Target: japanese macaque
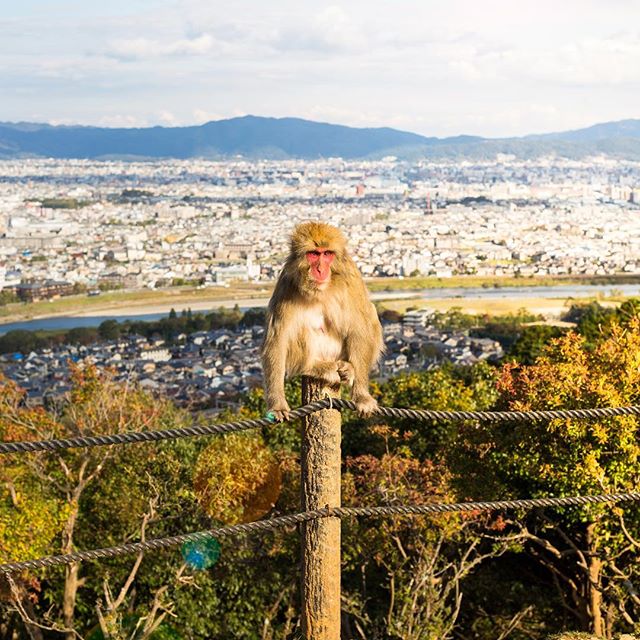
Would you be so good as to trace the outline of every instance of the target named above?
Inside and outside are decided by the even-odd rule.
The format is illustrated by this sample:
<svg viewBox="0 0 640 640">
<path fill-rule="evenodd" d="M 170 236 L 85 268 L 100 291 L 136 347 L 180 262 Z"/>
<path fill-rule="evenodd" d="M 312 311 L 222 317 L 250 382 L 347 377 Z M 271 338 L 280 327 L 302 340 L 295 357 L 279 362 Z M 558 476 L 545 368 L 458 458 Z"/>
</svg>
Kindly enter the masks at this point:
<svg viewBox="0 0 640 640">
<path fill-rule="evenodd" d="M 290 409 L 285 398 L 284 387 L 285 377 L 304 375 L 323 380 L 330 386 L 348 385 L 359 414 L 364 417 L 371 415 L 378 405 L 369 392 L 369 372 L 381 355 L 383 348 L 382 328 L 359 271 L 346 249 L 346 239 L 337 228 L 321 222 L 307 222 L 297 226 L 291 235 L 290 252 L 278 280 L 268 307 L 266 333 L 262 351 L 262 359 L 267 407 L 277 421 L 286 420 Z"/>
</svg>

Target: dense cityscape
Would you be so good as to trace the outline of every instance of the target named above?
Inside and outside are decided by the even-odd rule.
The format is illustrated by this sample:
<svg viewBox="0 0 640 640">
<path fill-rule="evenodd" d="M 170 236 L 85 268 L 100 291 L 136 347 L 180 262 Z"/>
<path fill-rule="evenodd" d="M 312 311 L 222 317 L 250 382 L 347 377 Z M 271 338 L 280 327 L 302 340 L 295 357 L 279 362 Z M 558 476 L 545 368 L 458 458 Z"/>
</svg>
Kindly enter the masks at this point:
<svg viewBox="0 0 640 640">
<path fill-rule="evenodd" d="M 586 162 L 555 159 L 520 161 L 504 157 L 492 162 L 406 163 L 390 158 L 383 161 L 346 162 L 338 159 L 319 161 L 212 162 L 208 161 L 116 162 L 29 160 L 0 162 L 0 286 L 30 299 L 48 295 L 47 280 L 55 293 L 64 293 L 75 284 L 92 288 L 151 288 L 186 282 L 215 286 L 234 280 L 274 280 L 285 253 L 287 231 L 298 221 L 318 218 L 344 228 L 357 262 L 364 276 L 386 276 L 478 274 L 482 276 L 635 273 L 640 271 L 640 163 L 598 158 Z"/>
</svg>

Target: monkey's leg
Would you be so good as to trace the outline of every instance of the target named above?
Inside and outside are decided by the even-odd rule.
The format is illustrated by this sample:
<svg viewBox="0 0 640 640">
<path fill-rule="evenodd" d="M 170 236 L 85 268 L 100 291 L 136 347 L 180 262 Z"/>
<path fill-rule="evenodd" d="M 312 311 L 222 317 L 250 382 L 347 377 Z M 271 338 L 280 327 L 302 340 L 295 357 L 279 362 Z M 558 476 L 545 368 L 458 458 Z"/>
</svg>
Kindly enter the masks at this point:
<svg viewBox="0 0 640 640">
<path fill-rule="evenodd" d="M 372 397 L 367 388 L 356 390 L 356 386 L 354 383 L 354 389 L 352 392 L 352 400 L 356 405 L 356 409 L 359 416 L 364 418 L 372 416 L 378 408 L 378 402 Z"/>
<path fill-rule="evenodd" d="M 371 395 L 369 391 L 369 364 L 371 361 L 369 354 L 364 354 L 353 348 L 350 353 L 349 362 L 353 368 L 354 376 L 354 381 L 351 396 L 360 417 L 369 417 L 378 409 L 378 403 Z"/>
</svg>

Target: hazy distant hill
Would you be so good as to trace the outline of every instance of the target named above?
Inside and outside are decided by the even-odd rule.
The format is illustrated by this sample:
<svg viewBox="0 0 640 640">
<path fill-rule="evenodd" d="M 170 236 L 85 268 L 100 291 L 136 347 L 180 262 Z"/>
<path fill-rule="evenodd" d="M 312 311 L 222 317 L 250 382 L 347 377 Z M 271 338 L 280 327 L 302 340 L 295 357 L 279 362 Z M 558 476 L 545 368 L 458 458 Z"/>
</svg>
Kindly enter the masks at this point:
<svg viewBox="0 0 640 640">
<path fill-rule="evenodd" d="M 301 158 L 342 157 L 346 159 L 363 158 L 376 158 L 392 155 L 404 158 L 492 158 L 498 153 L 512 154 L 524 158 L 553 153 L 576 158 L 602 153 L 632 159 L 640 159 L 640 119 L 599 124 L 579 130 L 514 138 L 492 139 L 470 136 L 444 138 L 426 137 L 389 128 L 356 128 L 291 118 L 269 118 L 246 116 L 187 127 L 110 128 L 79 126 L 55 126 L 31 123 L 0 123 L 0 157 L 105 158 L 226 158 L 240 155 L 249 158 Z"/>
</svg>

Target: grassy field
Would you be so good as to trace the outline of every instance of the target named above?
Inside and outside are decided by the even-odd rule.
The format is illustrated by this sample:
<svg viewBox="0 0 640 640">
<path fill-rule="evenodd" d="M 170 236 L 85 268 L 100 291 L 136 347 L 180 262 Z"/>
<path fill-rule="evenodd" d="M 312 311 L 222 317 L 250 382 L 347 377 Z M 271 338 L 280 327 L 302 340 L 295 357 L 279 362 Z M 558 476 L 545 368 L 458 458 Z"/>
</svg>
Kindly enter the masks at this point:
<svg viewBox="0 0 640 640">
<path fill-rule="evenodd" d="M 254 299 L 262 302 L 271 295 L 273 286 L 268 284 L 237 283 L 228 288 L 212 288 L 179 287 L 158 290 L 112 291 L 93 297 L 85 295 L 63 297 L 55 300 L 30 303 L 18 303 L 0 306 L 0 323 L 17 322 L 40 318 L 69 315 L 107 315 L 114 310 L 135 312 L 143 308 L 148 312 L 154 308 L 159 312 L 172 307 L 178 311 L 190 307 L 201 310 L 215 307 L 217 303 L 241 302 L 245 307 Z M 491 278 L 472 276 L 458 276 L 450 278 L 388 278 L 368 279 L 367 286 L 373 292 L 447 288 L 451 287 L 478 288 L 494 288 L 520 286 L 544 286 L 586 284 L 615 285 L 640 283 L 640 276 L 597 276 L 585 278 L 567 277 Z M 469 313 L 506 313 L 505 309 L 522 308 L 540 309 L 539 313 L 553 313 L 563 302 L 541 299 L 519 300 L 515 302 L 498 300 L 475 300 L 471 298 L 458 298 L 451 300 L 432 300 L 427 303 L 431 308 L 444 309 L 458 306 L 469 309 Z M 394 302 L 399 307 L 414 306 L 425 301 L 402 300 Z M 384 306 L 393 307 L 391 301 Z"/>
<path fill-rule="evenodd" d="M 379 278 L 368 280 L 367 284 L 371 291 L 432 289 L 445 288 L 490 288 L 536 286 L 585 285 L 609 285 L 614 286 L 624 284 L 640 284 L 640 276 L 631 274 L 619 274 L 607 276 L 543 276 L 521 277 L 509 277 L 459 276 L 454 276 L 450 278 L 423 277 L 407 278 Z"/>
<path fill-rule="evenodd" d="M 270 296 L 271 288 L 245 284 L 239 284 L 229 288 L 218 288 L 198 289 L 191 287 L 186 287 L 156 290 L 116 291 L 105 292 L 98 296 L 79 295 L 63 297 L 55 300 L 30 303 L 16 303 L 0 307 L 0 323 L 6 323 L 32 319 L 65 315 L 96 315 L 103 311 L 107 313 L 114 310 L 130 309 L 134 310 L 143 307 L 163 306 L 171 305 L 179 311 L 192 305 L 210 303 L 212 307 L 218 302 L 239 299 L 263 298 Z"/>
<path fill-rule="evenodd" d="M 436 299 L 410 298 L 398 300 L 381 300 L 380 305 L 385 308 L 394 310 L 403 313 L 412 308 L 428 308 L 443 312 L 456 308 L 467 314 L 474 315 L 482 315 L 499 316 L 517 313 L 521 309 L 525 309 L 531 313 L 537 314 L 547 317 L 558 317 L 570 307 L 577 300 L 560 298 L 555 299 L 531 297 L 513 300 L 505 299 L 494 300 L 481 298 L 466 298 Z M 580 298 L 579 303 L 586 303 L 596 300 L 603 306 L 618 306 L 624 299 L 612 298 Z"/>
</svg>

